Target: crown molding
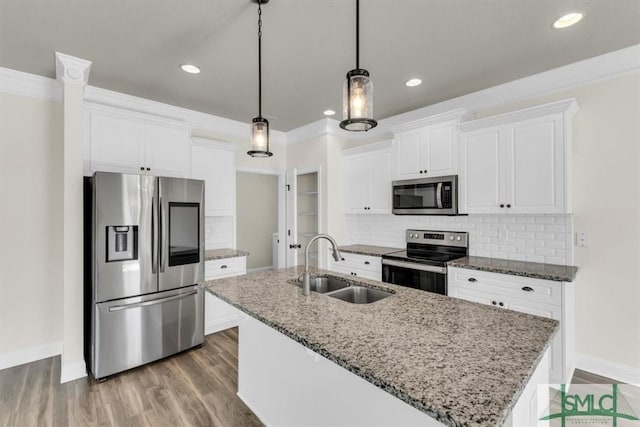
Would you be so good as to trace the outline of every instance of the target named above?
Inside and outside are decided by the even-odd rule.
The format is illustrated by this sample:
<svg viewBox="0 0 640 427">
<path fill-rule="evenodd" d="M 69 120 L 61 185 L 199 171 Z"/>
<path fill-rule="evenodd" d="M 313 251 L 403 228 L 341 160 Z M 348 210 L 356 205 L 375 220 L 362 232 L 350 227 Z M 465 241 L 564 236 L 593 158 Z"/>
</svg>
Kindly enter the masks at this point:
<svg viewBox="0 0 640 427">
<path fill-rule="evenodd" d="M 394 133 L 402 132 L 416 129 L 435 124 L 454 121 L 458 123 L 464 120 L 467 120 L 473 117 L 465 108 L 459 108 L 451 111 L 433 115 L 396 126 L 390 126 L 389 129 Z"/>
<path fill-rule="evenodd" d="M 572 117 L 578 110 L 578 103 L 574 98 L 550 103 L 501 114 L 480 119 L 460 123 L 459 128 L 464 131 L 470 131 L 475 129 L 501 125 L 518 121 L 560 113 L 566 114 L 568 117 Z"/>
<path fill-rule="evenodd" d="M 210 139 L 199 137 L 192 137 L 192 144 L 205 147 L 231 151 L 235 151 L 239 148 L 236 144 L 225 142 L 218 141 Z"/>
<path fill-rule="evenodd" d="M 388 150 L 392 149 L 394 140 L 390 139 L 369 144 L 363 145 L 357 147 L 345 149 L 342 150 L 342 154 L 346 156 L 368 153 L 374 151 Z"/>
<path fill-rule="evenodd" d="M 0 92 L 4 93 L 57 102 L 62 102 L 63 97 L 62 92 L 62 87 L 59 82 L 53 79 L 6 68 L 0 67 Z"/>
<path fill-rule="evenodd" d="M 89 75 L 92 62 L 90 61 L 79 58 L 59 52 L 55 52 L 56 72 L 56 79 L 65 83 L 71 83 L 86 86 L 88 82 Z"/>
</svg>

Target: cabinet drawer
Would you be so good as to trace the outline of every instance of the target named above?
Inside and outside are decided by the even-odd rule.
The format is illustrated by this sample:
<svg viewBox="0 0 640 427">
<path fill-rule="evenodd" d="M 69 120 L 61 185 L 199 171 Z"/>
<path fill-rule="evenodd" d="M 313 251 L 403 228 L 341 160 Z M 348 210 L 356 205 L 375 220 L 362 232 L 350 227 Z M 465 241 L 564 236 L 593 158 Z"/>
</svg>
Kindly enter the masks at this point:
<svg viewBox="0 0 640 427">
<path fill-rule="evenodd" d="M 207 280 L 219 278 L 228 277 L 246 274 L 246 257 L 237 257 L 233 258 L 229 258 L 207 261 L 205 263 L 205 279 Z"/>
<path fill-rule="evenodd" d="M 380 281 L 382 273 L 381 274 L 381 269 L 377 271 L 367 270 L 361 268 L 355 267 L 353 265 L 342 262 L 332 262 L 330 269 L 333 271 L 347 275 L 350 275 Z"/>
<path fill-rule="evenodd" d="M 456 286 L 463 289 L 474 290 L 520 299 L 528 301 L 560 306 L 562 301 L 562 284 L 557 282 L 481 271 L 449 267 L 449 282 L 450 286 Z"/>
<path fill-rule="evenodd" d="M 347 265 L 352 268 L 356 268 L 373 272 L 381 272 L 382 267 L 381 261 L 381 257 L 373 256 L 362 255 L 349 253 L 341 253 L 343 260 L 337 262 L 331 261 L 335 264 L 342 264 Z"/>
</svg>

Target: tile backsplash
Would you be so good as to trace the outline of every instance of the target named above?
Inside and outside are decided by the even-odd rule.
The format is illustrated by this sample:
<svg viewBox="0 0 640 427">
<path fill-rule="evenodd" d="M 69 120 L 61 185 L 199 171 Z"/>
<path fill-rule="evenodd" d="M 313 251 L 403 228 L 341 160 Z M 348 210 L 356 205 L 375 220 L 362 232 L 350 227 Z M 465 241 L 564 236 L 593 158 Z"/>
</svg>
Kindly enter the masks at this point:
<svg viewBox="0 0 640 427">
<path fill-rule="evenodd" d="M 450 216 L 407 216 L 385 215 L 364 215 L 352 214 L 346 216 L 345 232 L 346 244 L 365 244 L 403 248 L 405 244 L 405 230 L 411 228 L 418 229 L 452 231 L 467 231 L 469 235 L 469 255 L 566 265 L 573 265 L 573 219 L 571 215 L 488 215 Z"/>
<path fill-rule="evenodd" d="M 233 217 L 205 217 L 205 249 L 210 249 L 233 248 L 233 241 L 234 229 Z"/>
</svg>

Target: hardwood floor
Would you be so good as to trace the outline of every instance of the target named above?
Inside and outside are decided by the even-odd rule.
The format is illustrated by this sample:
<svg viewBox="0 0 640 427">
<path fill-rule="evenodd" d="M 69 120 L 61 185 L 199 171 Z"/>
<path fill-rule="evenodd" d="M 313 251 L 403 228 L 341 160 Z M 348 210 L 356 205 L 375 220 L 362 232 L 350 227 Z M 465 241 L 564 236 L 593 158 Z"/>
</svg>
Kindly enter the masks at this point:
<svg viewBox="0 0 640 427">
<path fill-rule="evenodd" d="M 89 377 L 59 385 L 60 371 L 59 356 L 0 371 L 0 426 L 28 427 L 33 426 L 221 426 L 262 426 L 261 422 L 237 396 L 237 328 L 204 337 L 206 341 L 201 348 L 188 351 L 173 357 L 110 377 L 106 382 L 99 383 Z"/>
</svg>

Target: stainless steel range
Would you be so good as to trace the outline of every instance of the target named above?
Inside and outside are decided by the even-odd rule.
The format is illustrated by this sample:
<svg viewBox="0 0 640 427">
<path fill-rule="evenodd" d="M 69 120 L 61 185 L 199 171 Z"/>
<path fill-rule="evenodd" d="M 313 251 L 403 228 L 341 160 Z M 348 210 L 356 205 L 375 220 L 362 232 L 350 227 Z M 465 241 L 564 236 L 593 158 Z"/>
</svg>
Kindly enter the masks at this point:
<svg viewBox="0 0 640 427">
<path fill-rule="evenodd" d="M 447 262 L 468 255 L 468 232 L 458 232 L 419 230 L 408 229 L 406 233 L 407 250 L 388 254 L 382 256 L 382 280 L 385 282 L 445 295 L 447 294 Z"/>
</svg>

